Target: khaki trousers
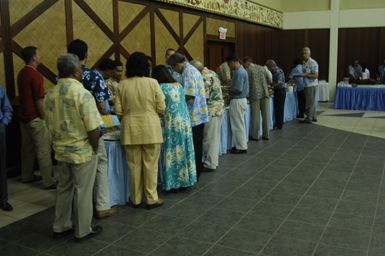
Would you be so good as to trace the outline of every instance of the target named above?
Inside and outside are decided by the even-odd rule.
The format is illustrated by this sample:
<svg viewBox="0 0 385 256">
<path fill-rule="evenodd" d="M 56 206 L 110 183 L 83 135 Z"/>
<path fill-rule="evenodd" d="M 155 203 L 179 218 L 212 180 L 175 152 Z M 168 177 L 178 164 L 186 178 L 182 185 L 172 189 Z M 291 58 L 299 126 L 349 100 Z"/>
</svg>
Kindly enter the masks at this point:
<svg viewBox="0 0 385 256">
<path fill-rule="evenodd" d="M 263 132 L 262 136 L 265 138 L 269 138 L 269 111 L 270 113 L 269 106 L 269 99 L 267 98 L 262 98 L 262 99 L 255 101 L 251 101 L 252 119 L 252 138 L 255 139 L 259 139 L 260 122 L 261 116 L 261 111 L 262 113 L 262 118 Z"/>
<path fill-rule="evenodd" d="M 241 150 L 247 150 L 247 140 L 246 133 L 245 118 L 245 114 L 247 106 L 247 101 L 246 97 L 241 99 L 232 99 L 230 102 L 230 107 L 229 112 L 231 128 L 233 140 L 233 144 L 234 144 L 236 149 Z"/>
<path fill-rule="evenodd" d="M 311 121 L 317 118 L 316 113 L 316 94 L 317 86 L 313 86 L 311 87 L 306 87 L 304 88 L 305 96 L 305 110 L 306 120 Z"/>
<path fill-rule="evenodd" d="M 107 210 L 111 208 L 110 201 L 109 191 L 108 174 L 108 166 L 107 155 L 103 138 L 102 137 L 99 139 L 98 150 L 98 155 L 97 153 L 98 158 L 95 184 L 94 188 L 95 192 L 95 207 L 97 211 Z"/>
<path fill-rule="evenodd" d="M 212 116 L 214 117 L 210 117 L 210 122 L 206 123 L 204 129 L 203 150 L 205 158 L 204 162 L 203 163 L 204 167 L 211 169 L 216 169 L 219 164 L 219 155 L 220 133 L 222 117 L 222 116 Z"/>
<path fill-rule="evenodd" d="M 91 160 L 88 162 L 80 164 L 74 164 L 59 162 L 58 180 L 55 216 L 53 227 L 54 232 L 63 232 L 72 228 L 74 220 L 75 228 L 75 236 L 79 238 L 84 237 L 92 231 L 91 225 L 93 213 L 93 189 L 96 173 L 97 157 L 93 155 Z M 73 219 L 72 217 L 72 213 L 74 213 Z"/>
<path fill-rule="evenodd" d="M 28 123 L 21 123 L 22 148 L 21 149 L 21 173 L 22 181 L 29 181 L 33 180 L 34 175 L 34 171 L 35 157 L 37 158 L 40 172 L 42 177 L 43 185 L 45 188 L 55 183 L 52 177 L 52 171 L 51 148 L 49 138 L 48 130 L 46 126 L 45 121 L 39 118 L 37 118 Z"/>
<path fill-rule="evenodd" d="M 158 164 L 160 153 L 160 148 L 161 144 L 148 144 L 144 145 L 125 145 L 126 157 L 129 169 L 130 185 L 130 198 L 133 204 L 137 205 L 143 202 L 143 197 L 145 197 L 147 204 L 155 204 L 158 200 L 157 186 L 158 174 Z"/>
</svg>

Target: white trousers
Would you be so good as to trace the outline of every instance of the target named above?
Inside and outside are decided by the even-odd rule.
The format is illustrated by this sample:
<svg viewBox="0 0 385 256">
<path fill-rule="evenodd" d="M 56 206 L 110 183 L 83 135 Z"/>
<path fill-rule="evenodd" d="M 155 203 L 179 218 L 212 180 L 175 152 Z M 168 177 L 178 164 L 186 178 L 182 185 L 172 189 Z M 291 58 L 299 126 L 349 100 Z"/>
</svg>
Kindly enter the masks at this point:
<svg viewBox="0 0 385 256">
<path fill-rule="evenodd" d="M 247 107 L 247 101 L 246 97 L 241 99 L 232 99 L 230 102 L 230 108 L 229 112 L 233 143 L 234 144 L 236 149 L 241 150 L 247 150 L 247 139 L 245 122 L 244 118 Z"/>
<path fill-rule="evenodd" d="M 219 164 L 219 155 L 220 133 L 222 117 L 223 116 L 212 116 L 214 117 L 210 117 L 210 121 L 209 122 L 205 124 L 204 130 L 203 149 L 204 157 L 204 161 L 203 163 L 204 167 L 211 169 L 216 169 Z"/>
<path fill-rule="evenodd" d="M 94 188 L 95 198 L 95 207 L 97 211 L 107 210 L 111 208 L 110 201 L 108 177 L 108 164 L 107 155 L 103 138 L 101 137 L 99 140 L 97 157 L 98 155 L 97 166 L 95 184 Z"/>
</svg>

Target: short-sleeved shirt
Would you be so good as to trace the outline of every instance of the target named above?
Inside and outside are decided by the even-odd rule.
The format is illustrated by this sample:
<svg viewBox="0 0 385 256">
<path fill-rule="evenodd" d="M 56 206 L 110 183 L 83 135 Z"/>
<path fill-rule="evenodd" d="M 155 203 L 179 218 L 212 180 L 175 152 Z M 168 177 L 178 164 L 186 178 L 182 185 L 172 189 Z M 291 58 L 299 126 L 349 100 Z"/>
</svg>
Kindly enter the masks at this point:
<svg viewBox="0 0 385 256">
<path fill-rule="evenodd" d="M 20 100 L 20 118 L 22 122 L 27 123 L 39 117 L 40 117 L 35 102 L 40 99 L 44 99 L 45 93 L 43 83 L 44 79 L 40 72 L 33 67 L 28 65 L 26 65 L 18 74 L 17 81 Z"/>
<path fill-rule="evenodd" d="M 283 89 L 285 85 L 285 76 L 283 70 L 281 68 L 277 67 L 272 73 L 272 78 L 273 82 L 278 84 L 279 85 L 275 88 L 273 89 Z"/>
<path fill-rule="evenodd" d="M 220 80 L 222 84 L 222 85 L 226 85 L 226 81 L 229 80 L 231 80 L 231 72 L 230 67 L 229 67 L 227 62 L 223 62 L 217 69 L 216 72 L 217 73 Z"/>
<path fill-rule="evenodd" d="M 185 95 L 194 97 L 193 103 L 192 101 L 187 102 L 189 110 L 192 123 L 192 127 L 200 125 L 200 124 L 208 122 L 209 119 L 206 99 L 205 88 L 203 78 L 200 72 L 193 66 L 189 63 L 187 61 L 184 65 L 183 76 L 183 83 Z"/>
<path fill-rule="evenodd" d="M 319 68 L 318 64 L 314 59 L 310 58 L 303 64 L 303 72 L 306 73 L 314 73 L 319 72 Z M 310 87 L 317 86 L 318 84 L 318 79 L 316 78 L 312 78 L 304 77 L 304 83 L 305 87 Z"/>
<path fill-rule="evenodd" d="M 301 76 L 294 76 L 303 73 L 303 68 L 301 64 L 299 64 L 295 67 L 294 67 L 289 75 L 289 79 L 293 80 L 295 82 L 297 89 L 297 91 L 303 91 L 304 89 L 304 78 Z"/>
<path fill-rule="evenodd" d="M 249 81 L 248 74 L 244 67 L 241 64 L 238 69 L 233 71 L 232 76 L 232 83 L 231 88 L 237 89 L 241 93 L 230 93 L 230 98 L 233 99 L 238 99 L 247 98 L 249 95 Z"/>
<path fill-rule="evenodd" d="M 76 164 L 84 163 L 90 161 L 93 150 L 88 138 L 88 132 L 94 130 L 103 124 L 102 120 L 96 105 L 94 98 L 89 91 L 85 89 L 79 81 L 69 78 L 59 79 L 57 85 L 46 94 L 45 105 L 46 123 L 50 133 L 55 153 L 55 158 L 59 161 Z"/>
<path fill-rule="evenodd" d="M 265 97 L 269 97 L 268 87 L 268 83 L 270 79 L 269 75 L 264 67 L 253 63 L 251 63 L 247 69 L 248 74 L 249 78 L 249 82 L 250 90 L 249 88 L 250 100 L 252 101 L 256 101 L 261 99 Z"/>
<path fill-rule="evenodd" d="M 82 81 L 84 88 L 91 92 L 92 95 L 94 96 L 97 103 L 107 102 L 110 99 L 111 95 L 105 82 L 103 77 L 100 73 L 100 72 L 94 69 L 90 69 L 83 66 L 82 68 L 83 74 Z"/>
<path fill-rule="evenodd" d="M 217 75 L 214 71 L 204 68 L 202 72 L 202 75 L 205 83 L 206 91 L 207 93 L 208 91 L 208 99 L 207 101 L 208 109 L 210 117 L 215 116 L 220 116 L 223 114 L 224 110 L 224 102 L 221 87 L 221 83 Z"/>
<path fill-rule="evenodd" d="M 2 87 L 1 85 L 0 88 L 0 123 L 3 124 L 8 125 L 10 122 L 12 118 L 13 109 L 9 101 L 5 91 Z"/>
</svg>

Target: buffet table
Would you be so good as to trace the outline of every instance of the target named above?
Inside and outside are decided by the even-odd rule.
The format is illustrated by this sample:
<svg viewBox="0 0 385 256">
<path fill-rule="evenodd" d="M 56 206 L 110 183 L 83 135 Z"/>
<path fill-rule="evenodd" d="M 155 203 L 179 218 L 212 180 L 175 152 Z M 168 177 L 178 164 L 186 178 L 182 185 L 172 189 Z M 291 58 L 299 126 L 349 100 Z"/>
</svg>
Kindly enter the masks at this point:
<svg viewBox="0 0 385 256">
<path fill-rule="evenodd" d="M 320 80 L 318 86 L 318 98 L 317 96 L 318 101 L 325 102 L 329 101 L 329 85 L 326 81 L 322 80 Z"/>
<path fill-rule="evenodd" d="M 346 85 L 344 86 L 338 86 L 336 92 L 335 103 L 334 105 L 336 109 L 361 110 L 385 111 L 385 85 L 365 85 L 353 87 Z"/>
<path fill-rule="evenodd" d="M 104 137 L 108 160 L 108 171 L 110 199 L 111 206 L 118 205 L 123 205 L 127 203 L 129 199 L 129 183 L 128 168 L 125 157 L 124 148 L 120 143 L 119 138 L 119 133 L 114 133 L 116 134 L 104 135 Z M 229 115 L 229 111 L 227 108 L 224 114 L 221 125 L 220 145 L 219 154 L 221 155 L 226 154 L 228 150 L 232 148 L 232 138 Z M 286 95 L 285 105 L 284 120 L 286 122 L 290 121 L 296 118 L 297 112 L 297 103 L 295 94 L 290 90 Z M 251 112 L 250 105 L 248 105 L 245 115 L 246 134 L 250 134 L 250 128 L 251 120 L 250 122 Z M 272 98 L 270 98 L 270 129 L 273 129 L 274 115 L 273 102 Z M 162 156 L 159 162 L 159 167 L 163 166 L 162 165 Z M 262 135 L 262 124 L 261 122 L 260 135 Z M 161 182 L 162 175 L 159 175 L 159 182 Z M 162 170 L 159 168 L 159 173 Z"/>
</svg>

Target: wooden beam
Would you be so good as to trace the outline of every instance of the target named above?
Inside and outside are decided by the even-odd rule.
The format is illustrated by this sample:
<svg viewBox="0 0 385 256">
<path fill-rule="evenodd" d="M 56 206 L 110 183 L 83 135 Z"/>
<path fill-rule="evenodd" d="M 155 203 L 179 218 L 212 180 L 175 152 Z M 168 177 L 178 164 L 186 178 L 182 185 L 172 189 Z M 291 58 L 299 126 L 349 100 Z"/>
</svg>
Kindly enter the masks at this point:
<svg viewBox="0 0 385 256">
<path fill-rule="evenodd" d="M 59 1 L 57 0 L 44 0 L 43 2 L 39 4 L 24 16 L 12 25 L 11 30 L 11 39 L 19 33 L 34 20 L 47 10 L 54 4 Z"/>
<path fill-rule="evenodd" d="M 5 77 L 6 83 L 7 93 L 11 101 L 15 98 L 15 93 L 14 70 L 13 59 L 12 48 L 11 35 L 10 20 L 9 5 L 9 1 L 5 0 L 0 1 L 1 20 L 2 28 L 2 32 L 4 47 L 4 59 Z"/>
<path fill-rule="evenodd" d="M 115 60 L 119 60 L 120 59 L 119 46 L 120 41 L 119 40 L 119 13 L 118 4 L 118 0 L 113 0 L 112 5 L 113 3 L 113 23 L 114 41 L 114 56 Z"/>
<path fill-rule="evenodd" d="M 150 21 L 151 39 L 151 54 L 152 60 L 151 62 L 153 66 L 156 64 L 156 56 L 155 39 L 155 26 L 154 13 L 154 9 L 155 8 L 151 7 L 150 14 Z"/>
<path fill-rule="evenodd" d="M 114 52 L 114 45 L 112 45 L 99 59 L 92 67 L 93 68 L 97 68 L 101 61 L 105 59 L 110 58 L 110 57 Z"/>
<path fill-rule="evenodd" d="M 131 23 L 127 25 L 120 34 L 119 37 L 119 41 L 121 42 L 136 26 L 147 14 L 150 10 L 150 7 L 146 7 L 130 22 Z"/>
<path fill-rule="evenodd" d="M 65 9 L 66 27 L 66 35 L 67 45 L 74 39 L 73 20 L 72 1 L 73 0 L 65 0 Z"/>
<path fill-rule="evenodd" d="M 156 9 L 155 11 L 158 17 L 164 25 L 175 40 L 177 42 L 181 41 L 180 40 L 180 37 L 178 35 L 174 30 L 162 13 L 158 10 L 160 9 Z"/>
<path fill-rule="evenodd" d="M 114 34 L 110 29 L 102 20 L 92 9 L 84 0 L 75 0 L 75 1 L 78 5 L 92 20 L 110 39 L 112 41 L 114 41 Z"/>
<path fill-rule="evenodd" d="M 187 42 L 191 37 L 203 21 L 203 17 L 201 15 L 200 18 L 198 20 L 194 25 L 186 36 L 186 37 L 183 38 L 183 41 L 185 45 Z"/>
</svg>

